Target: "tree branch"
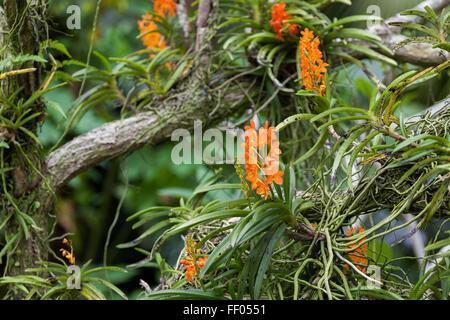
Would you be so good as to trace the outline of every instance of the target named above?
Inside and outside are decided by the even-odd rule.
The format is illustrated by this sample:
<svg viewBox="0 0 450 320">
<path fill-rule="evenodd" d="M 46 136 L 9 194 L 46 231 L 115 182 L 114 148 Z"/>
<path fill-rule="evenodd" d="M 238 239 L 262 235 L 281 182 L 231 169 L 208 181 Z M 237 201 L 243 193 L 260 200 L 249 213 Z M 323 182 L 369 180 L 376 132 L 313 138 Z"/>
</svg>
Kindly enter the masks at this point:
<svg viewBox="0 0 450 320">
<path fill-rule="evenodd" d="M 247 95 L 240 91 L 238 87 L 233 86 L 222 98 L 223 103 L 217 110 L 218 96 L 207 94 L 202 87 L 190 92 L 186 90 L 176 98 L 162 103 L 163 107 L 157 114 L 152 111 L 144 112 L 132 117 L 107 123 L 82 135 L 75 138 L 48 155 L 46 160 L 47 164 L 47 174 L 55 191 L 57 191 L 76 175 L 106 160 L 125 155 L 146 145 L 156 145 L 169 139 L 174 129 L 182 129 L 193 130 L 194 120 L 200 120 L 208 126 L 216 124 L 237 111 L 245 110 L 244 106 L 247 101 Z M 190 82 L 191 78 L 185 81 Z"/>
<path fill-rule="evenodd" d="M 197 28 L 196 43 L 196 51 L 200 50 L 202 46 L 206 31 L 208 30 L 208 22 L 209 18 L 212 8 L 212 4 L 211 0 L 200 0 L 199 4 L 198 13 L 196 24 Z"/>
<path fill-rule="evenodd" d="M 397 50 L 394 54 L 395 60 L 425 66 L 430 66 L 437 65 L 449 59 L 449 55 L 446 51 L 439 49 L 433 49 L 431 44 L 419 43 L 412 43 Z M 383 23 L 377 24 L 369 28 L 368 31 L 379 36 L 382 40 L 382 44 L 392 50 L 393 50 L 398 43 L 408 38 L 401 34 L 402 30 L 401 26 L 393 26 L 388 24 L 391 22 L 399 22 L 422 23 L 422 18 L 415 16 L 405 16 L 398 14 L 390 18 L 386 19 Z M 421 2 L 421 3 L 412 9 L 422 11 L 427 5 L 436 12 L 440 12 L 444 8 L 450 5 L 450 0 L 429 0 Z M 370 43 L 369 47 L 380 52 L 382 51 L 376 46 Z"/>
</svg>

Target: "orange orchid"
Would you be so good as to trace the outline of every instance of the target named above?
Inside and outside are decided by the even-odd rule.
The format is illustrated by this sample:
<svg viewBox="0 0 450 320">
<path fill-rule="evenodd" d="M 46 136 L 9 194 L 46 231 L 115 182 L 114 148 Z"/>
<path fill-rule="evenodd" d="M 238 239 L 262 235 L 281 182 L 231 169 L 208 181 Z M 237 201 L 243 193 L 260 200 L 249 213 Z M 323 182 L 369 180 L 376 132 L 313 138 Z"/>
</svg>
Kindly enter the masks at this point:
<svg viewBox="0 0 450 320">
<path fill-rule="evenodd" d="M 180 260 L 180 264 L 184 265 L 186 270 L 185 274 L 187 282 L 191 282 L 194 280 L 199 281 L 196 276 L 197 274 L 197 270 L 199 271 L 202 269 L 208 258 L 208 256 L 206 255 L 199 257 L 201 251 L 195 247 L 197 247 L 197 243 L 192 239 L 192 235 L 189 233 L 185 241 L 186 245 L 185 249 L 188 255 L 189 256 Z"/>
<path fill-rule="evenodd" d="M 143 44 L 149 49 L 165 49 L 167 46 L 161 33 L 157 32 L 157 25 L 154 20 L 156 19 L 159 21 L 160 19 L 151 15 L 147 13 L 142 16 L 142 19 L 138 20 L 138 26 L 141 34 L 147 33 L 142 37 Z M 176 3 L 172 0 L 153 0 L 154 4 L 154 10 L 155 14 L 163 18 L 166 18 L 166 12 L 171 16 L 175 16 Z M 170 71 L 173 66 L 171 62 L 167 62 L 166 66 Z M 151 58 L 155 56 L 154 54 L 150 54 Z"/>
<path fill-rule="evenodd" d="M 195 264 L 192 259 L 192 258 L 188 257 L 179 261 L 181 264 L 185 265 L 186 270 L 185 274 L 187 283 L 188 282 L 192 282 L 196 277 L 197 272 L 196 269 L 196 264 L 200 271 L 202 269 L 205 263 L 208 258 L 208 256 L 203 256 L 205 257 L 199 257 Z"/>
<path fill-rule="evenodd" d="M 299 25 L 294 23 L 286 23 L 283 21 L 288 20 L 293 18 L 285 11 L 286 5 L 284 2 L 279 2 L 281 3 L 274 4 L 271 9 L 271 19 L 270 24 L 273 28 L 279 40 L 283 40 L 282 29 L 287 26 L 289 29 L 289 33 L 294 35 L 297 33 Z"/>
<path fill-rule="evenodd" d="M 170 16 L 175 16 L 176 3 L 172 0 L 154 0 L 154 12 L 158 15 L 165 17 L 166 12 L 167 14 L 168 12 Z"/>
<path fill-rule="evenodd" d="M 367 252 L 368 248 L 367 247 L 367 243 L 365 243 L 353 252 L 349 253 L 349 258 L 355 263 L 357 268 L 363 273 L 367 273 L 367 268 L 366 268 L 368 264 Z M 347 235 L 350 236 L 354 234 L 363 232 L 366 230 L 362 227 L 359 227 L 359 228 L 358 232 L 357 232 L 356 228 L 350 229 L 347 231 Z M 355 248 L 358 244 L 354 244 L 347 247 L 345 248 L 350 249 Z M 365 237 L 358 242 L 361 243 L 367 239 Z M 351 268 L 347 265 L 344 266 L 348 269 Z"/>
<path fill-rule="evenodd" d="M 321 96 L 325 96 L 326 91 L 325 78 L 326 68 L 328 64 L 323 62 L 322 57 L 323 57 L 322 53 L 319 49 L 320 41 L 318 37 L 314 37 L 314 32 L 305 27 L 305 31 L 301 31 L 301 37 L 299 45 L 301 69 L 301 75 L 305 89 L 308 90 L 312 90 L 318 92 Z"/>
<path fill-rule="evenodd" d="M 138 26 L 141 34 L 147 33 L 142 38 L 143 44 L 149 49 L 158 48 L 162 49 L 166 48 L 166 45 L 161 34 L 157 32 L 157 27 L 156 23 L 152 19 L 153 17 L 149 14 L 144 14 L 141 20 L 138 20 Z"/>
<path fill-rule="evenodd" d="M 75 258 L 71 241 L 70 241 L 65 238 L 63 240 L 63 244 L 68 245 L 70 248 L 70 253 L 68 250 L 61 248 L 60 251 L 63 257 L 64 257 L 68 260 L 70 264 L 75 264 Z"/>
<path fill-rule="evenodd" d="M 269 185 L 275 183 L 281 185 L 283 182 L 282 175 L 285 173 L 279 169 L 279 154 L 281 154 L 274 127 L 268 127 L 268 123 L 267 120 L 264 127 L 259 128 L 258 133 L 256 130 L 254 121 L 250 120 L 250 126 L 245 126 L 245 142 L 241 145 L 244 149 L 245 171 L 246 169 L 247 175 L 246 179 L 251 183 L 251 189 L 256 190 L 256 194 L 263 195 L 267 200 L 269 192 Z M 269 152 L 264 152 L 269 148 Z"/>
</svg>

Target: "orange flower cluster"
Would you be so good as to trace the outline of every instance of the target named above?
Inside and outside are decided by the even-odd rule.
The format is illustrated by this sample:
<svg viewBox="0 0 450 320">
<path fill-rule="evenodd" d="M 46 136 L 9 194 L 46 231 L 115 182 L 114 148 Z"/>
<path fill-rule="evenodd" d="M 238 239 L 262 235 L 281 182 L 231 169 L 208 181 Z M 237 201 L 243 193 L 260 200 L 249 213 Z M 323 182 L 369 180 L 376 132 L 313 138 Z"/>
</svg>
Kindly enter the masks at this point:
<svg viewBox="0 0 450 320">
<path fill-rule="evenodd" d="M 200 271 L 203 267 L 208 258 L 207 254 L 202 257 L 198 257 L 200 254 L 200 250 L 196 248 L 197 244 L 192 238 L 189 234 L 186 240 L 186 247 L 185 249 L 189 256 L 185 258 L 180 260 L 180 264 L 184 265 L 186 270 L 185 274 L 187 282 L 191 282 L 195 279 L 198 283 L 197 277 L 196 279 L 197 270 Z"/>
<path fill-rule="evenodd" d="M 154 11 L 157 15 L 165 17 L 166 12 L 167 14 L 168 12 L 171 17 L 175 16 L 176 3 L 172 0 L 154 0 Z"/>
<path fill-rule="evenodd" d="M 142 37 L 143 44 L 149 49 L 157 48 L 162 49 L 166 48 L 166 44 L 161 34 L 157 32 L 157 24 L 153 20 L 153 16 L 149 14 L 144 14 L 141 20 L 138 20 L 138 26 L 141 34 L 148 33 Z M 172 0 L 153 0 L 154 4 L 154 12 L 159 16 L 165 18 L 167 13 L 171 16 L 175 16 L 176 3 Z"/>
<path fill-rule="evenodd" d="M 320 41 L 318 37 L 314 37 L 314 33 L 307 28 L 301 32 L 302 37 L 301 37 L 299 46 L 301 67 L 301 75 L 305 89 L 308 90 L 312 90 L 318 92 L 321 96 L 325 96 L 326 91 L 325 78 L 326 68 L 328 64 L 323 62 L 322 57 L 323 57 L 322 53 L 319 49 Z"/>
<path fill-rule="evenodd" d="M 281 154 L 280 145 L 275 134 L 275 127 L 268 127 L 268 122 L 266 121 L 265 126 L 260 128 L 257 134 L 255 127 L 255 123 L 251 119 L 250 126 L 245 126 L 245 141 L 242 145 L 244 148 L 245 169 L 247 173 L 246 179 L 251 182 L 251 188 L 256 191 L 257 194 L 263 195 L 266 200 L 269 193 L 269 185 L 275 183 L 280 185 L 284 182 L 281 176 L 285 173 L 279 169 L 279 154 Z M 269 152 L 266 151 L 270 148 Z"/>
<path fill-rule="evenodd" d="M 70 264 L 75 264 L 75 258 L 71 241 L 70 241 L 65 238 L 63 240 L 63 244 L 70 246 L 70 253 L 69 251 L 62 248 L 60 249 L 60 253 L 61 251 L 63 257 L 64 257 L 68 260 Z"/>
<path fill-rule="evenodd" d="M 148 13 L 143 15 L 141 20 L 138 20 L 138 26 L 141 34 L 149 32 L 142 37 L 143 44 L 149 49 L 157 48 L 162 49 L 166 48 L 166 44 L 161 34 L 157 32 L 157 27 L 156 23 L 152 19 L 154 18 Z"/>
<path fill-rule="evenodd" d="M 350 259 L 355 263 L 357 268 L 364 273 L 367 273 L 367 268 L 366 268 L 368 264 L 367 252 L 368 248 L 367 247 L 367 243 L 365 243 L 357 249 L 356 250 L 356 251 L 349 254 Z M 347 230 L 347 235 L 350 236 L 357 233 L 356 228 L 355 228 Z M 358 245 L 354 244 L 347 247 L 345 248 L 349 249 L 354 248 Z M 360 227 L 358 233 L 365 231 L 364 227 Z M 358 243 L 360 243 L 366 240 L 366 238 L 364 238 Z M 349 270 L 351 268 L 347 265 L 344 266 Z"/>
<path fill-rule="evenodd" d="M 286 5 L 284 2 L 279 2 L 281 3 L 274 4 L 271 9 L 271 19 L 270 24 L 273 28 L 279 40 L 283 40 L 282 29 L 288 25 L 289 33 L 295 35 L 297 32 L 299 25 L 294 23 L 284 23 L 285 19 L 286 20 L 292 19 L 292 16 L 285 11 Z"/>
</svg>

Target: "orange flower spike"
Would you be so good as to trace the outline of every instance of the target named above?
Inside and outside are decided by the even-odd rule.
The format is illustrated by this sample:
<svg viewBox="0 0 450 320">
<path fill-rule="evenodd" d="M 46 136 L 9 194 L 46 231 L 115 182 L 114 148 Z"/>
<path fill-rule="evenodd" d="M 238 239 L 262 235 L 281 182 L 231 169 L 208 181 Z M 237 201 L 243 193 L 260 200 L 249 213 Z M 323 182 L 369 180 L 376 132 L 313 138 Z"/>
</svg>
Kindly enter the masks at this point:
<svg viewBox="0 0 450 320">
<path fill-rule="evenodd" d="M 287 24 L 283 22 L 292 18 L 292 16 L 285 11 L 286 5 L 284 2 L 279 2 L 281 3 L 274 4 L 271 9 L 271 19 L 270 24 L 274 30 L 277 35 L 277 39 L 282 40 L 283 38 L 281 30 L 288 25 L 289 29 L 289 33 L 294 35 L 297 33 L 299 25 L 292 23 Z"/>
<path fill-rule="evenodd" d="M 152 16 L 149 14 L 144 14 L 141 20 L 138 20 L 138 26 L 141 34 L 145 34 L 143 33 L 149 32 L 142 37 L 143 44 L 149 49 L 158 48 L 164 49 L 166 46 L 161 34 L 157 32 L 157 26 L 155 22 L 151 20 Z"/>
<path fill-rule="evenodd" d="M 320 41 L 318 37 L 314 37 L 314 33 L 306 27 L 301 33 L 302 36 L 300 40 L 299 47 L 300 54 L 301 74 L 304 86 L 306 90 L 312 90 L 317 92 L 322 96 L 326 96 L 325 74 L 327 71 L 328 64 L 322 61 L 323 54 L 319 49 Z"/>
<path fill-rule="evenodd" d="M 245 160 L 245 170 L 247 171 L 247 175 L 246 179 L 251 182 L 251 189 L 256 190 L 256 194 L 263 195 L 266 200 L 270 192 L 269 185 L 273 183 L 282 184 L 282 180 L 281 176 L 285 173 L 277 169 L 279 168 L 279 162 L 278 158 L 281 153 L 275 132 L 275 127 L 269 127 L 267 120 L 266 123 L 256 131 L 255 123 L 251 119 L 250 126 L 245 126 L 246 132 L 245 141 L 242 145 L 245 150 L 244 158 Z M 266 155 L 266 151 L 261 151 L 262 154 L 257 153 L 264 147 L 270 148 L 268 153 Z"/>
<path fill-rule="evenodd" d="M 192 263 L 192 259 L 188 257 L 187 258 L 180 260 L 180 264 L 187 265 L 191 265 Z"/>
<path fill-rule="evenodd" d="M 188 233 L 188 236 L 185 241 L 185 249 L 189 256 L 184 258 L 180 260 L 180 264 L 182 264 L 186 270 L 185 274 L 187 283 L 195 280 L 198 282 L 198 280 L 196 277 L 197 271 L 202 269 L 208 257 L 208 256 L 201 257 L 197 258 L 198 255 L 200 255 L 200 249 L 196 249 L 197 243 L 192 239 L 192 235 Z"/>
<path fill-rule="evenodd" d="M 264 195 L 265 200 L 267 200 L 267 199 L 269 192 L 268 184 L 264 181 L 263 183 L 261 180 L 258 180 L 254 182 L 255 186 L 254 188 L 252 183 L 252 189 L 256 189 L 256 193 L 262 195 Z"/>
<path fill-rule="evenodd" d="M 170 16 L 175 16 L 176 4 L 173 0 L 154 0 L 154 12 L 158 15 L 165 17 L 166 13 L 169 13 Z"/>
<path fill-rule="evenodd" d="M 284 172 L 283 171 L 279 171 L 273 175 L 268 176 L 268 184 L 273 183 L 277 183 L 275 184 L 281 185 L 283 184 L 283 180 L 282 177 L 284 174 Z"/>
<path fill-rule="evenodd" d="M 66 258 L 69 262 L 71 264 L 75 264 L 75 257 L 73 252 L 73 248 L 71 242 L 65 238 L 62 240 L 63 244 L 70 246 L 70 252 L 67 250 L 62 248 L 58 250 L 60 251 L 62 256 Z"/>
<path fill-rule="evenodd" d="M 64 257 L 68 254 L 67 250 L 61 248 L 60 251 L 63 257 Z"/>
</svg>

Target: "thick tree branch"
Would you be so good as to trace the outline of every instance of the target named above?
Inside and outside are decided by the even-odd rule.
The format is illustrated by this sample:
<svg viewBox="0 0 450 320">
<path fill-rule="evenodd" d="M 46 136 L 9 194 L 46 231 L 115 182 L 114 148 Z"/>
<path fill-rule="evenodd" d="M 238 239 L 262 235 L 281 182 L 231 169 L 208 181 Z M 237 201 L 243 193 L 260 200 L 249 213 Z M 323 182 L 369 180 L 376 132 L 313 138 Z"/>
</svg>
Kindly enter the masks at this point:
<svg viewBox="0 0 450 320">
<path fill-rule="evenodd" d="M 178 4 L 177 5 L 176 9 L 178 20 L 183 30 L 183 34 L 185 41 L 185 50 L 187 51 L 190 47 L 190 41 L 191 25 L 188 16 L 188 6 L 191 4 L 186 1 L 188 0 L 180 0 Z"/>
<path fill-rule="evenodd" d="M 76 137 L 47 156 L 47 173 L 51 181 L 53 188 L 57 191 L 76 175 L 98 164 L 103 161 L 127 154 L 146 145 L 154 145 L 169 140 L 174 129 L 182 129 L 193 130 L 194 120 L 200 120 L 208 126 L 218 123 L 227 117 L 240 110 L 245 110 L 244 106 L 247 101 L 247 95 L 236 86 L 232 88 L 221 99 L 225 102 L 217 108 L 218 97 L 214 95 L 209 95 L 201 89 L 197 92 L 186 92 L 180 95 L 178 99 L 163 103 L 164 107 L 157 113 L 150 111 L 141 113 L 135 116 L 122 120 L 107 123 L 83 135 Z M 185 81 L 190 82 L 191 78 Z"/>
<path fill-rule="evenodd" d="M 412 43 L 397 50 L 394 54 L 394 58 L 398 61 L 412 63 L 417 65 L 428 66 L 437 65 L 449 59 L 449 54 L 443 50 L 439 49 L 433 49 L 431 44 L 419 43 Z M 422 23 L 422 18 L 415 16 L 405 16 L 398 14 L 390 18 L 386 19 L 383 23 L 375 25 L 369 28 L 368 31 L 379 36 L 382 40 L 383 44 L 390 49 L 393 50 L 398 43 L 408 38 L 401 34 L 402 28 L 398 26 L 388 25 L 392 22 L 399 22 Z M 427 0 L 414 7 L 415 10 L 424 11 L 425 6 L 428 6 L 436 12 L 438 13 L 444 8 L 450 5 L 450 0 Z M 379 48 L 371 44 L 369 46 L 373 49 L 381 52 Z"/>
<path fill-rule="evenodd" d="M 212 7 L 212 1 L 210 0 L 200 0 L 199 4 L 198 13 L 196 24 L 197 29 L 196 42 L 196 51 L 200 50 L 201 46 L 202 48 L 204 38 L 206 33 L 208 29 L 208 22 Z"/>
</svg>

